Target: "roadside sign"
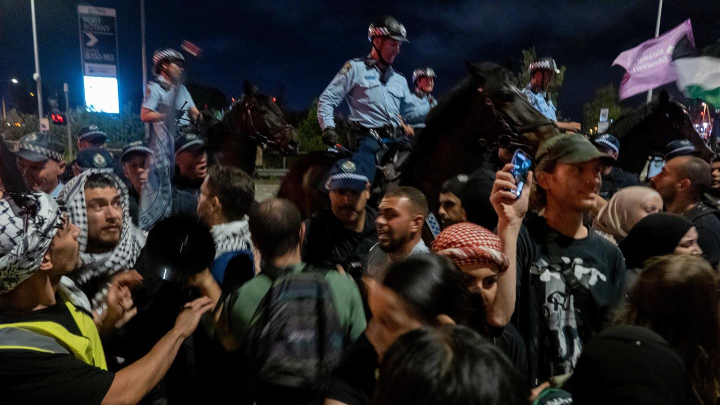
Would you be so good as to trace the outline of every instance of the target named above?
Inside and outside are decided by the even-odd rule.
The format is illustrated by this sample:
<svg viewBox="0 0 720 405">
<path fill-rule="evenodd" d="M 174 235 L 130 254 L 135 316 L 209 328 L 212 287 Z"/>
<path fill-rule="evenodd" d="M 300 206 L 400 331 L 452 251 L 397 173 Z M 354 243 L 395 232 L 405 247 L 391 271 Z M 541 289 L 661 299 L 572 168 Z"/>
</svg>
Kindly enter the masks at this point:
<svg viewBox="0 0 720 405">
<path fill-rule="evenodd" d="M 46 132 L 50 131 L 50 127 L 49 120 L 48 118 L 40 118 L 40 132 Z"/>
<path fill-rule="evenodd" d="M 602 108 L 600 111 L 600 113 L 599 122 L 604 123 L 604 122 L 608 122 L 609 110 L 608 108 Z"/>
<path fill-rule="evenodd" d="M 112 113 L 119 113 L 118 80 L 118 51 L 116 9 L 79 5 L 78 10 L 79 31 L 82 69 L 84 79 L 84 87 L 85 103 L 88 110 L 92 111 Z"/>
</svg>

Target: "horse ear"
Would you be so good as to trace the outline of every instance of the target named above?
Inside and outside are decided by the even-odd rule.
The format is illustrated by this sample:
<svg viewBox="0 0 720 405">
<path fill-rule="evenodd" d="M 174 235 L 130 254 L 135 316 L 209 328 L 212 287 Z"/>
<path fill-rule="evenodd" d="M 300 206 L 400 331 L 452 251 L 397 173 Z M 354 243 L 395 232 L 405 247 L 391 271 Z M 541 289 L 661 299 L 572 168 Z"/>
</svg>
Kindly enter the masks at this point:
<svg viewBox="0 0 720 405">
<path fill-rule="evenodd" d="M 477 66 L 466 59 L 465 62 L 467 68 L 473 80 L 474 84 L 478 87 L 485 87 L 486 78 L 482 70 Z"/>
<path fill-rule="evenodd" d="M 250 80 L 245 80 L 244 85 L 244 93 L 246 97 L 247 98 L 251 98 L 255 95 L 256 89 L 255 87 Z"/>
<path fill-rule="evenodd" d="M 660 92 L 659 96 L 659 100 L 661 105 L 667 105 L 669 102 L 669 96 L 668 92 L 664 89 Z"/>
</svg>

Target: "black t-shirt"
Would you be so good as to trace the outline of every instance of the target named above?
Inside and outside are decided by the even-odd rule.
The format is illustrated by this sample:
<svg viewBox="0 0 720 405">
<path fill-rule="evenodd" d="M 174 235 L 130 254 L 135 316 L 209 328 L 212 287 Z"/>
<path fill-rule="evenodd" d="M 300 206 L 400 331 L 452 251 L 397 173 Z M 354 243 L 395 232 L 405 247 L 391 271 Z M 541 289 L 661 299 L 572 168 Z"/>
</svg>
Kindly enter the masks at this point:
<svg viewBox="0 0 720 405">
<path fill-rule="evenodd" d="M 375 223 L 377 216 L 377 212 L 371 208 L 367 207 L 364 229 L 359 233 L 347 229 L 334 215 L 331 210 L 324 211 L 306 222 L 306 234 L 303 246 L 303 261 L 315 266 L 335 269 L 338 263 L 347 271 L 350 263 L 359 263 L 364 264 L 371 247 L 377 243 L 377 233 Z"/>
<path fill-rule="evenodd" d="M 330 387 L 326 397 L 349 405 L 365 405 L 369 404 L 373 397 L 376 385 L 376 371 L 379 366 L 377 359 L 377 354 L 374 348 L 364 333 L 357 340 L 345 353 L 341 362 L 338 366 L 333 375 Z"/>
<path fill-rule="evenodd" d="M 4 350 L 0 351 L 0 403 L 7 404 L 40 405 L 57 404 L 80 405 L 100 404 L 110 388 L 114 378 L 114 374 L 88 364 L 69 354 L 44 353 L 30 350 Z M 22 315 L 0 315 L 0 324 L 28 321 L 49 321 L 59 324 L 73 334 L 82 335 L 69 310 L 60 299 L 57 304 L 47 308 Z"/>
<path fill-rule="evenodd" d="M 592 334 L 602 329 L 612 315 L 613 308 L 623 297 L 625 277 L 624 260 L 619 248 L 590 230 L 585 239 L 573 239 L 559 234 L 546 224 L 544 218 L 534 217 L 526 221 L 519 234 L 517 253 L 517 291 L 516 310 L 512 320 L 526 341 L 530 384 L 535 386 L 553 376 L 572 372 L 584 344 Z M 560 258 L 586 292 L 584 315 L 577 314 L 574 296 L 567 286 L 563 274 L 548 263 L 553 264 L 548 253 L 548 235 L 554 235 Z M 584 323 L 584 332 L 577 329 L 580 322 Z"/>
</svg>

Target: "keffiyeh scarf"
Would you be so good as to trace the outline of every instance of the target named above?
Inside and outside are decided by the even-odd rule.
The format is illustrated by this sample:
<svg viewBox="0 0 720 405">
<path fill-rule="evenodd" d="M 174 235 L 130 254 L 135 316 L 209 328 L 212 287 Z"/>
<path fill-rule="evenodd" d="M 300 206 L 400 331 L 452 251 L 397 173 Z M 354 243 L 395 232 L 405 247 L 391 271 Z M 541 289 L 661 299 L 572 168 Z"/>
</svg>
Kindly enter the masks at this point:
<svg viewBox="0 0 720 405">
<path fill-rule="evenodd" d="M 0 200 L 0 294 L 7 293 L 31 276 L 40 267 L 42 260 L 62 222 L 62 214 L 56 202 L 45 193 L 31 193 L 16 197 L 23 202 L 21 207 L 12 197 L 8 196 Z M 27 232 L 24 228 L 25 211 L 35 213 L 29 215 L 27 225 Z"/>
<path fill-rule="evenodd" d="M 501 272 L 506 271 L 509 265 L 508 257 L 503 253 L 502 243 L 499 237 L 488 230 L 478 225 L 467 222 L 453 225 L 443 230 L 433 244 L 433 250 L 436 254 L 450 258 L 458 266 L 470 264 L 489 263 L 496 264 Z"/>
<path fill-rule="evenodd" d="M 216 253 L 215 257 L 216 259 L 224 253 L 242 250 L 251 250 L 252 246 L 247 215 L 242 220 L 216 225 L 211 228 L 211 233 L 215 243 Z"/>
<path fill-rule="evenodd" d="M 70 276 L 81 288 L 91 283 L 95 283 L 100 279 L 107 279 L 117 273 L 133 267 L 145 242 L 145 238 L 140 230 L 135 227 L 130 219 L 128 190 L 119 178 L 114 174 L 95 169 L 88 169 L 67 183 L 59 195 L 58 200 L 64 201 L 68 210 L 69 220 L 81 230 L 78 239 L 80 247 L 80 257 L 82 261 L 82 267 Z M 92 174 L 102 174 L 112 181 L 120 194 L 123 217 L 120 240 L 115 248 L 107 252 L 95 254 L 86 253 L 88 242 L 88 221 L 84 187 L 87 180 Z M 103 300 L 102 288 L 88 293 L 92 300 L 93 308 L 97 308 Z M 104 283 L 98 285 L 104 287 Z"/>
</svg>

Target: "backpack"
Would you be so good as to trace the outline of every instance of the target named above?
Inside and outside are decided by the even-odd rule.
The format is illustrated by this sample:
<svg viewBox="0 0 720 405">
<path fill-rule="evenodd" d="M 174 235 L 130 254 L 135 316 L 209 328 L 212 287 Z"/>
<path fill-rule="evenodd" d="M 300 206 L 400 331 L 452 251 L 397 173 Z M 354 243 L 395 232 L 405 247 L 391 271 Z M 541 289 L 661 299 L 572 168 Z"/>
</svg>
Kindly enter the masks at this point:
<svg viewBox="0 0 720 405">
<path fill-rule="evenodd" d="M 329 286 L 325 279 L 328 270 L 317 270 L 307 265 L 301 272 L 289 274 L 287 270 L 271 267 L 263 270 L 257 277 L 268 277 L 273 282 L 253 316 L 246 340 L 246 355 L 253 363 L 260 381 L 286 387 L 323 391 L 327 390 L 332 372 L 339 363 L 343 350 L 345 335 L 340 323 Z"/>
</svg>

